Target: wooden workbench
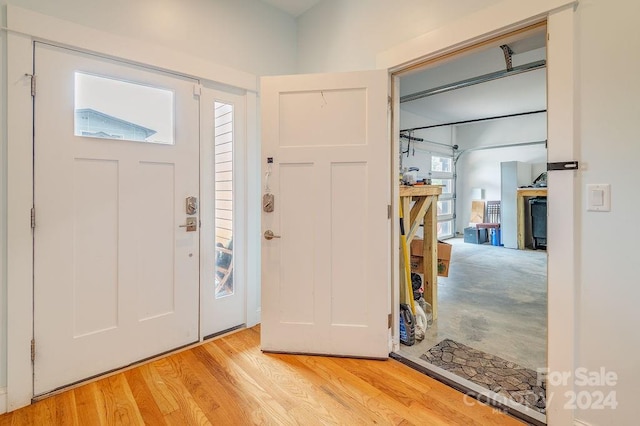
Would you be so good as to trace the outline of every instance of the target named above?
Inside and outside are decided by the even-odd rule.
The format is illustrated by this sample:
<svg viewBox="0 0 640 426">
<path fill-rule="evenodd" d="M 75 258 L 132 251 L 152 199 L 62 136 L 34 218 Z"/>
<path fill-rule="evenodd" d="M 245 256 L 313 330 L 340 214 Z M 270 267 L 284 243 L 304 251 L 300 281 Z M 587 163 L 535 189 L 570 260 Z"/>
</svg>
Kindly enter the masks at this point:
<svg viewBox="0 0 640 426">
<path fill-rule="evenodd" d="M 424 298 L 431 306 L 434 321 L 437 317 L 437 205 L 438 197 L 442 192 L 442 186 L 436 185 L 422 185 L 420 186 L 400 186 L 400 198 L 404 213 L 404 226 L 408 248 L 412 242 L 420 225 L 424 222 L 423 266 L 424 264 L 423 276 Z M 401 256 L 401 268 L 405 267 Z M 404 283 L 404 279 L 400 279 L 401 287 Z"/>
<path fill-rule="evenodd" d="M 525 198 L 542 196 L 547 197 L 547 188 L 517 188 L 517 247 L 521 250 L 525 249 L 525 236 L 526 232 L 525 225 L 526 220 L 525 215 Z"/>
</svg>

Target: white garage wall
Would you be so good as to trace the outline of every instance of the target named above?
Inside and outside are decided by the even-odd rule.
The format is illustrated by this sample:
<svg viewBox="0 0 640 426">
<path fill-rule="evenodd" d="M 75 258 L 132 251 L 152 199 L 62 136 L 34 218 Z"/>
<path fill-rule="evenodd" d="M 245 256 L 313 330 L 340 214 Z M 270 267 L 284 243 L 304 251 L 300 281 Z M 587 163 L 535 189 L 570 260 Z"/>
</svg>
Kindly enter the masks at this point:
<svg viewBox="0 0 640 426">
<path fill-rule="evenodd" d="M 457 232 L 461 232 L 470 222 L 472 194 L 473 188 L 480 188 L 484 190 L 485 200 L 501 200 L 501 174 L 500 163 L 508 161 L 519 161 L 532 164 L 532 180 L 546 169 L 546 149 L 544 145 L 532 145 L 514 148 L 506 148 L 472 151 L 462 154 L 457 164 L 458 179 L 457 190 L 458 199 L 456 225 Z M 470 148 L 493 146 L 508 144 L 541 141 L 546 140 L 546 113 L 531 115 L 456 126 L 456 138 L 455 143 L 459 145 L 460 152 Z"/>
<path fill-rule="evenodd" d="M 637 186 L 640 181 L 640 145 L 637 141 L 637 101 L 640 97 L 640 80 L 636 76 L 640 63 L 640 39 L 637 28 L 637 18 L 640 14 L 640 2 L 629 0 L 581 0 L 576 10 L 576 37 L 575 50 L 566 54 L 576 56 L 576 86 L 575 129 L 577 150 L 583 169 L 575 175 L 583 192 L 575 220 L 579 227 L 575 241 L 577 277 L 576 366 L 596 371 L 602 366 L 618 375 L 617 385 L 610 387 L 591 386 L 576 390 L 614 392 L 619 404 L 615 410 L 582 409 L 577 411 L 576 418 L 593 425 L 636 424 L 640 414 L 640 405 L 636 401 L 640 372 L 637 357 L 640 347 L 640 335 L 635 328 L 640 321 L 638 274 L 634 259 L 640 257 L 640 247 L 635 236 L 640 229 L 637 218 L 640 207 Z M 390 2 L 382 0 L 327 0 L 299 19 L 300 70 L 308 72 L 355 70 L 375 67 L 375 53 L 461 17 L 495 2 L 489 1 L 417 1 Z M 586 212 L 584 188 L 587 183 L 610 183 L 612 190 L 612 211 L 608 213 Z M 520 0 L 506 0 L 505 3 L 521 4 Z"/>
</svg>

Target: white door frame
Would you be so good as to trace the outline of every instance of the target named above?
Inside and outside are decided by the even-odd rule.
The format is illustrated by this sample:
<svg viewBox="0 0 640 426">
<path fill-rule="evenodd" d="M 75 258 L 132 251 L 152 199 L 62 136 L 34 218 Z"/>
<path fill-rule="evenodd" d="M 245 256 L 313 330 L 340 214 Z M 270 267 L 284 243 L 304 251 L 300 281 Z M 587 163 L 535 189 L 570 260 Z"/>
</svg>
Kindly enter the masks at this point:
<svg viewBox="0 0 640 426">
<path fill-rule="evenodd" d="M 578 1 L 560 0 L 543 0 L 536 2 L 522 2 L 504 1 L 379 54 L 377 60 L 377 66 L 396 73 L 428 60 L 453 56 L 462 50 L 546 20 L 549 37 L 547 53 L 548 138 L 551 142 L 548 149 L 548 161 L 572 161 L 576 153 L 574 137 L 574 8 Z M 550 173 L 549 205 L 548 308 L 548 369 L 557 372 L 574 372 L 575 332 L 576 261 L 574 212 L 579 208 L 579 189 L 576 183 L 576 172 Z M 572 424 L 574 412 L 564 409 L 567 398 L 564 393 L 573 390 L 573 383 L 568 382 L 560 385 L 547 384 L 547 424 Z M 397 303 L 399 299 L 399 263 L 396 255 L 399 251 L 398 238 L 392 238 L 392 273 L 393 281 L 392 298 L 394 317 L 394 330 L 399 330 Z M 399 77 L 392 75 L 393 105 L 392 129 L 399 129 Z M 392 130 L 392 153 L 399 150 L 399 133 Z M 393 235 L 399 235 L 397 206 L 393 223 Z M 397 156 L 393 156 L 392 176 L 397 176 L 399 168 Z M 399 185 L 394 181 L 392 201 L 399 199 Z M 399 337 L 396 332 L 393 340 L 394 350 L 399 350 Z"/>
<path fill-rule="evenodd" d="M 258 189 L 249 190 L 248 197 L 256 198 L 260 185 L 259 161 L 260 147 L 257 132 L 257 79 L 254 75 L 219 65 L 209 61 L 138 40 L 128 39 L 7 4 L 7 145 L 7 332 L 7 410 L 11 411 L 29 404 L 33 396 L 33 382 L 30 349 L 33 330 L 33 258 L 33 243 L 29 217 L 33 199 L 32 138 L 33 115 L 29 73 L 33 71 L 33 42 L 37 40 L 138 64 L 143 64 L 149 68 L 176 73 L 204 81 L 215 82 L 247 91 L 247 157 L 248 167 L 246 186 Z M 247 326 L 255 325 L 259 320 L 259 266 L 249 264 L 247 274 Z M 259 256 L 259 221 L 248 216 L 248 256 Z M 248 202 L 247 211 L 259 208 L 257 202 Z"/>
</svg>

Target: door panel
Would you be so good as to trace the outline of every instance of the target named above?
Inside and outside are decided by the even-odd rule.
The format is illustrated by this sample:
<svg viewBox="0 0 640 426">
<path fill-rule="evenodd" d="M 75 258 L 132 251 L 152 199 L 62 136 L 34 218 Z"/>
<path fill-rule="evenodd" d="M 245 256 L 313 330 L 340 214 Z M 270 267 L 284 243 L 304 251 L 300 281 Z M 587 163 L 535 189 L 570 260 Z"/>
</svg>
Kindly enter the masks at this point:
<svg viewBox="0 0 640 426">
<path fill-rule="evenodd" d="M 386 209 L 390 202 L 390 146 L 388 140 L 387 84 L 388 76 L 385 70 L 357 73 L 269 77 L 262 79 L 264 189 L 275 195 L 274 212 L 262 212 L 263 232 L 270 230 L 280 238 L 262 239 L 262 350 L 269 351 L 387 358 L 389 351 L 389 335 L 387 315 L 390 311 L 390 222 Z"/>
<path fill-rule="evenodd" d="M 35 132 L 34 203 L 37 213 L 37 226 L 34 232 L 34 334 L 36 344 L 34 371 L 34 390 L 37 395 L 198 340 L 198 267 L 198 232 L 189 232 L 180 226 L 186 222 L 185 197 L 199 195 L 199 174 L 198 101 L 193 94 L 193 80 L 171 76 L 76 52 L 36 43 L 35 56 L 38 91 L 35 98 Z M 95 76 L 96 85 L 77 85 L 79 76 Z M 154 121 L 154 104 L 164 104 L 162 119 Z M 167 117 L 167 98 L 173 104 Z M 153 98 L 154 93 L 160 95 L 165 101 Z M 105 81 L 109 89 L 99 88 Z"/>
</svg>

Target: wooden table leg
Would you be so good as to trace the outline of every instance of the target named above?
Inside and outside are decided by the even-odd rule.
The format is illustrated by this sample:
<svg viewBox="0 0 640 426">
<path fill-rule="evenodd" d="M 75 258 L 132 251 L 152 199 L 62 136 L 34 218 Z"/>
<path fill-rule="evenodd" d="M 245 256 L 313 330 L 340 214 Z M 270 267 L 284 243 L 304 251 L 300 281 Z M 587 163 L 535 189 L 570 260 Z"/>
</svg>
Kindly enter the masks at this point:
<svg viewBox="0 0 640 426">
<path fill-rule="evenodd" d="M 431 305 L 433 320 L 437 319 L 437 226 L 437 202 L 438 196 L 433 196 L 431 204 L 424 217 L 423 255 L 424 259 L 424 299 Z"/>
<path fill-rule="evenodd" d="M 518 193 L 517 198 L 517 247 L 520 251 L 525 249 L 525 219 L 524 196 Z"/>
</svg>

